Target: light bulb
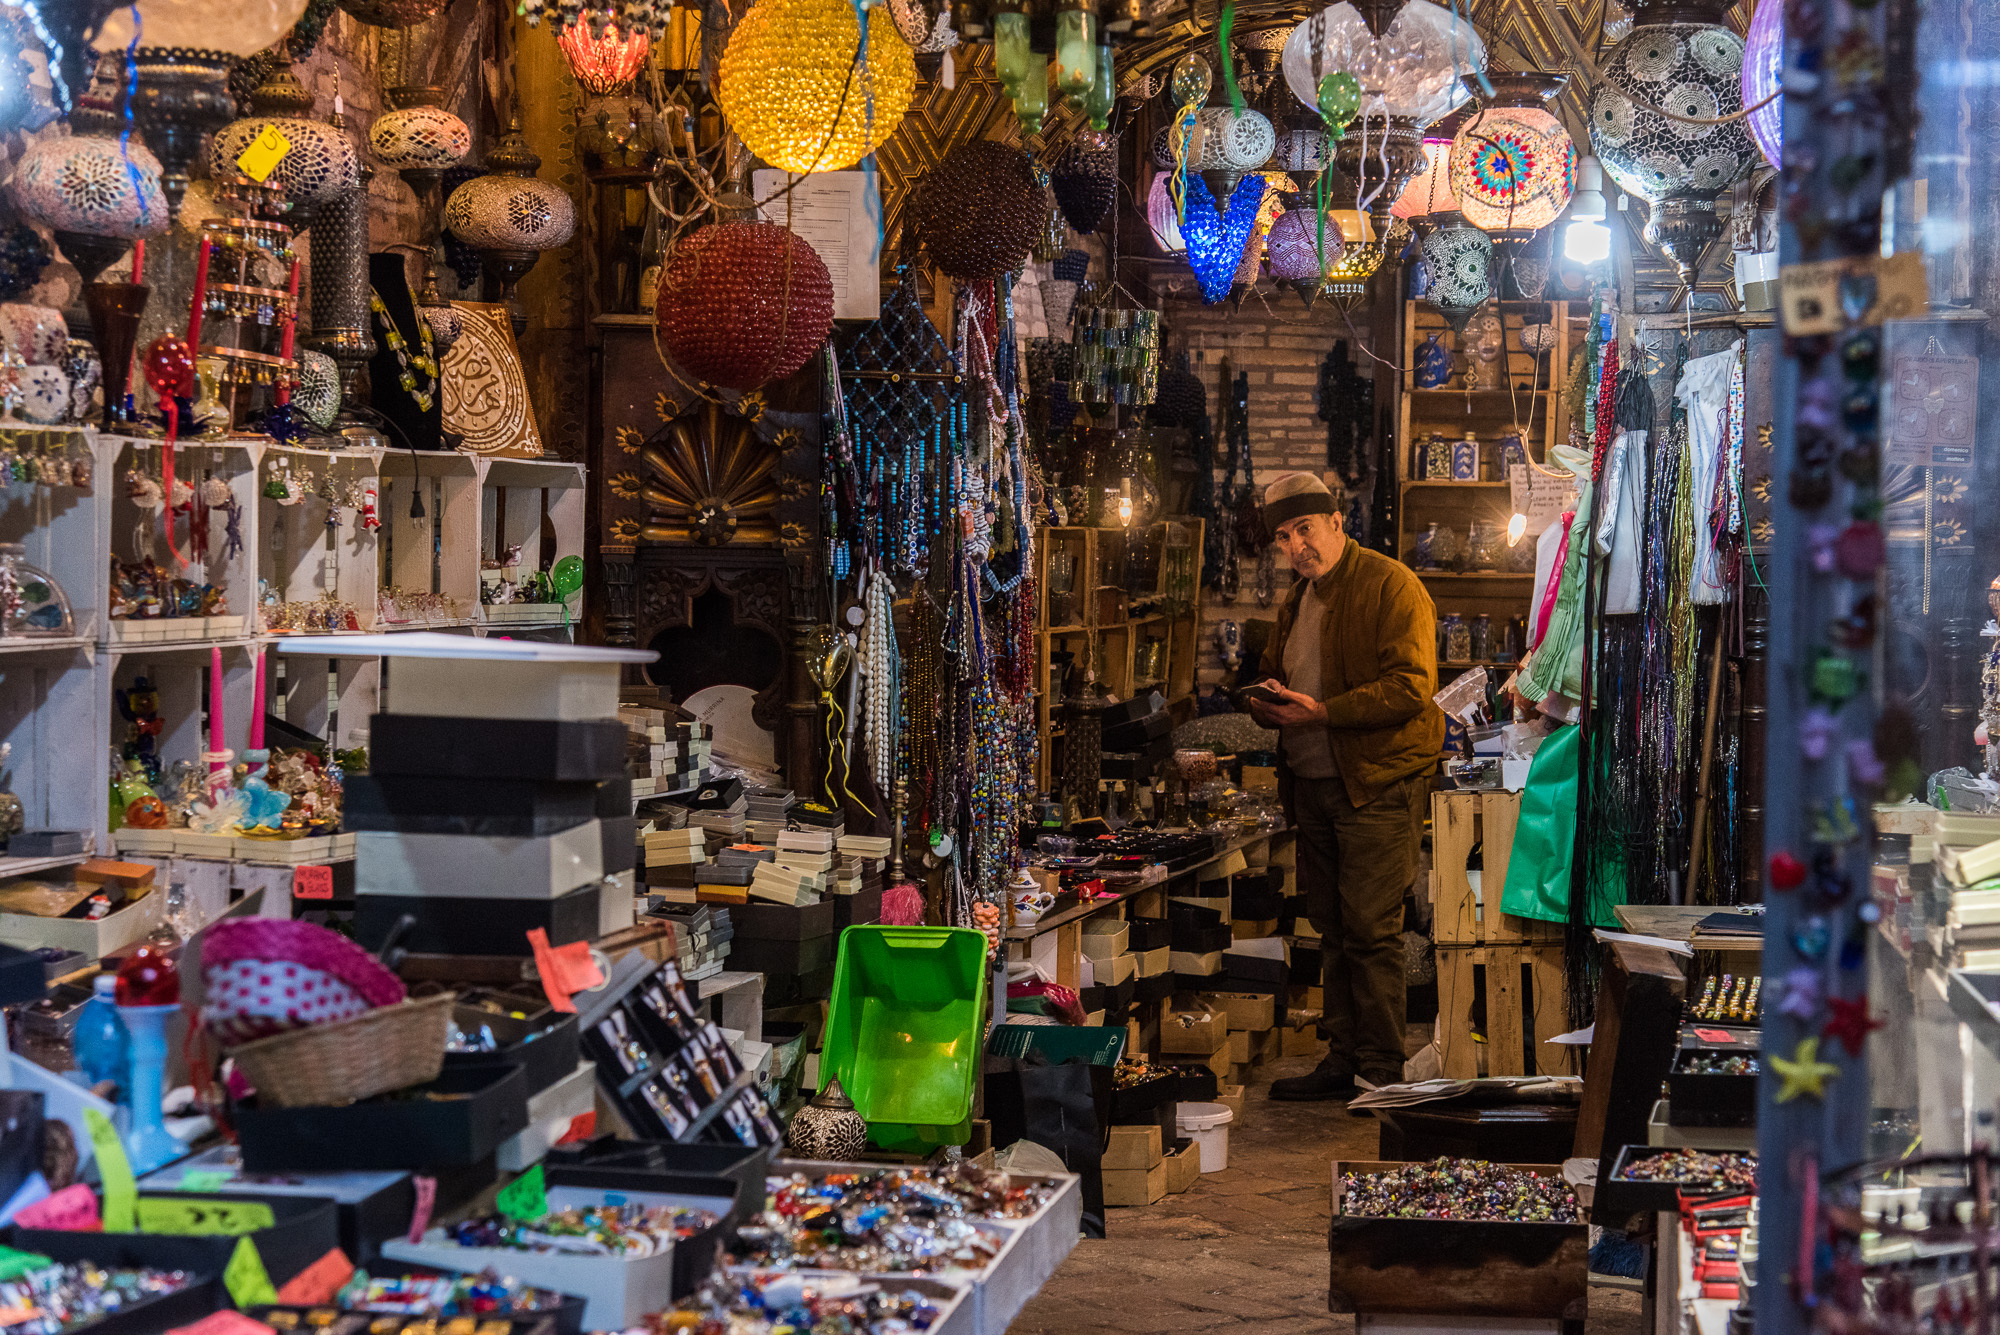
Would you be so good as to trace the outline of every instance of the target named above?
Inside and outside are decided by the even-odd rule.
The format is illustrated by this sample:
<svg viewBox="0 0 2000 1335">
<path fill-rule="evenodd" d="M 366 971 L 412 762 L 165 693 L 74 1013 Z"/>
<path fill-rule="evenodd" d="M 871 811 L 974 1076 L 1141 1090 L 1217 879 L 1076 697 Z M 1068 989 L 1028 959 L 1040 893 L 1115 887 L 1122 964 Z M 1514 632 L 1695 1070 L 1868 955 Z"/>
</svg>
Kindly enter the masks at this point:
<svg viewBox="0 0 2000 1335">
<path fill-rule="evenodd" d="M 1579 160 L 1576 190 L 1571 194 L 1568 215 L 1572 221 L 1603 222 L 1607 215 L 1607 206 L 1602 190 L 1602 171 L 1598 160 L 1590 155 Z"/>
<path fill-rule="evenodd" d="M 1610 252 L 1610 233 L 1601 222 L 1573 219 L 1566 226 L 1564 234 L 1564 254 L 1569 260 L 1586 266 L 1600 263 L 1608 259 Z"/>
<path fill-rule="evenodd" d="M 1117 505 L 1117 514 L 1121 526 L 1129 528 L 1133 520 L 1134 508 L 1131 479 L 1127 478 L 1122 482 Z"/>
<path fill-rule="evenodd" d="M 1507 525 L 1507 538 L 1509 547 L 1516 546 L 1524 536 L 1527 519 L 1525 514 L 1516 512 L 1510 518 Z"/>
</svg>

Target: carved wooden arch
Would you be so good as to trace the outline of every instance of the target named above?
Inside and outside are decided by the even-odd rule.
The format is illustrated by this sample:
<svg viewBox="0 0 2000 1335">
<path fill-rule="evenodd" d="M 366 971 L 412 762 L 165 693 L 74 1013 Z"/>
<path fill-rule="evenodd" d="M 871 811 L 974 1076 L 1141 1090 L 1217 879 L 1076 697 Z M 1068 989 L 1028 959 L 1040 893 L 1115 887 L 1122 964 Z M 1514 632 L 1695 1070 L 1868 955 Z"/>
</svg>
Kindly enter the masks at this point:
<svg viewBox="0 0 2000 1335">
<path fill-rule="evenodd" d="M 782 739 L 782 710 L 786 701 L 790 640 L 787 574 L 782 552 L 775 547 L 742 545 L 711 549 L 679 545 L 668 547 L 640 547 L 637 556 L 634 644 L 647 648 L 662 631 L 693 625 L 693 601 L 714 590 L 727 596 L 733 622 L 753 627 L 770 636 L 781 664 L 773 679 L 757 691 L 753 700 L 753 721 Z"/>
</svg>

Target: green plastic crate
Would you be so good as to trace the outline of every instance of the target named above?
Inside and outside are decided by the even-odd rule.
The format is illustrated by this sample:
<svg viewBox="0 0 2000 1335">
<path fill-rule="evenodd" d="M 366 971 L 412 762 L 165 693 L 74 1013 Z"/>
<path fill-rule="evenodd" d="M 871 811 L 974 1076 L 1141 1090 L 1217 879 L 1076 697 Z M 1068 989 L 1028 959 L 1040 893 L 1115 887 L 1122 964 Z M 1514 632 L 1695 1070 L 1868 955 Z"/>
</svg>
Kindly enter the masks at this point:
<svg viewBox="0 0 2000 1335">
<path fill-rule="evenodd" d="M 987 1018 L 987 938 L 978 930 L 872 925 L 851 927 L 841 934 L 821 1060 L 838 1079 L 880 1145 L 952 1143 L 947 1137 L 968 1131 Z"/>
</svg>

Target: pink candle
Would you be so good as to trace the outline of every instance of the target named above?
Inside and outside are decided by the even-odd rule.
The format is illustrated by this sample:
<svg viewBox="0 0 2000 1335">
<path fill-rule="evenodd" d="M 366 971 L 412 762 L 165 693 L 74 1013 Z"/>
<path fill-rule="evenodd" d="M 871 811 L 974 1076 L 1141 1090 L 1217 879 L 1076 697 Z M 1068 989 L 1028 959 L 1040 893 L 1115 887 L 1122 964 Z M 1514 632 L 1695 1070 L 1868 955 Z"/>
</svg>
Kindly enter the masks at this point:
<svg viewBox="0 0 2000 1335">
<path fill-rule="evenodd" d="M 295 258 L 291 263 L 288 287 L 289 302 L 283 324 L 279 356 L 287 363 L 291 362 L 294 354 L 297 302 L 299 290 L 300 272 L 299 261 Z M 276 388 L 275 400 L 280 405 L 288 404 L 291 393 L 291 386 L 288 380 L 281 378 Z M 280 372 L 282 377 L 289 372 Z"/>
<path fill-rule="evenodd" d="M 221 648 L 217 647 L 211 650 L 209 722 L 209 751 L 219 753 L 224 749 L 224 679 Z"/>
<path fill-rule="evenodd" d="M 198 355 L 199 348 L 198 340 L 202 322 L 211 251 L 211 240 L 205 237 L 200 244 L 186 340 L 191 351 Z"/>
<path fill-rule="evenodd" d="M 248 750 L 257 751 L 264 749 L 265 689 L 265 652 L 261 647 L 255 652 L 254 665 L 253 698 L 248 745 Z"/>
<path fill-rule="evenodd" d="M 134 286 L 143 284 L 146 244 L 142 238 L 135 240 L 133 248 L 130 281 Z"/>
</svg>

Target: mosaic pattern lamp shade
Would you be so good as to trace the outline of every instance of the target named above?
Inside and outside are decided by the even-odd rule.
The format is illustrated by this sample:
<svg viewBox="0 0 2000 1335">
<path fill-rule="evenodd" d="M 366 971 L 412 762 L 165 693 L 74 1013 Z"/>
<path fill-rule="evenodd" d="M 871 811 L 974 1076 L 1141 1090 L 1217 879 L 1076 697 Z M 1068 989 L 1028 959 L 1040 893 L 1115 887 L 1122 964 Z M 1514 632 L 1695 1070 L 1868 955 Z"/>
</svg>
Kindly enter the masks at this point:
<svg viewBox="0 0 2000 1335">
<path fill-rule="evenodd" d="M 1175 256 L 1185 254 L 1186 244 L 1180 226 L 1171 187 L 1171 171 L 1165 169 L 1155 174 L 1148 196 L 1147 213 L 1149 228 L 1162 255 Z"/>
<path fill-rule="evenodd" d="M 564 28 L 557 36 L 557 44 L 578 84 L 590 95 L 602 97 L 622 92 L 645 65 L 651 42 L 644 28 L 619 23 L 603 11 L 584 10 L 579 21 Z"/>
<path fill-rule="evenodd" d="M 1203 135 L 1200 169 L 1245 172 L 1261 167 L 1269 160 L 1277 146 L 1276 134 L 1268 118 L 1253 109 L 1246 109 L 1239 113 L 1228 107 L 1204 108 L 1199 114 Z"/>
<path fill-rule="evenodd" d="M 314 425 L 325 431 L 332 423 L 341 403 L 341 389 L 337 364 L 329 355 L 313 350 L 301 350 L 297 357 L 298 382 L 293 391 L 291 401 Z"/>
<path fill-rule="evenodd" d="M 561 188 L 534 176 L 540 164 L 516 127 L 488 154 L 489 174 L 473 178 L 453 191 L 445 205 L 445 226 L 461 240 L 484 251 L 544 251 L 566 245 L 574 234 L 576 218 L 572 200 Z"/>
<path fill-rule="evenodd" d="M 1575 183 L 1578 160 L 1574 144 L 1559 120 L 1542 105 L 1491 105 L 1483 108 L 1458 131 L 1449 154 L 1450 183 L 1464 218 L 1473 226 L 1488 232 L 1531 233 L 1553 223 L 1567 205 Z M 1544 80 L 1539 76 L 1525 76 L 1515 81 L 1495 74 L 1495 90 L 1504 96 L 1515 83 L 1523 101 L 1536 97 L 1544 87 L 1559 92 L 1563 80 Z"/>
<path fill-rule="evenodd" d="M 1327 271 L 1341 260 L 1347 247 L 1337 223 L 1329 219 L 1322 226 L 1321 215 L 1311 208 L 1299 208 L 1285 213 L 1274 223 L 1266 239 L 1267 264 L 1272 278 L 1282 282 L 1320 282 Z"/>
<path fill-rule="evenodd" d="M 718 101 L 727 120 L 750 150 L 773 167 L 796 173 L 851 168 L 890 136 L 904 116 L 915 90 L 914 53 L 888 18 L 868 25 L 865 89 L 848 76 L 861 37 L 855 7 L 846 0 L 761 0 L 737 23 L 721 62 Z"/>
<path fill-rule="evenodd" d="M 964 281 L 982 281 L 1020 267 L 1042 235 L 1053 205 L 1048 188 L 1037 179 L 1033 161 L 1025 152 L 995 140 L 966 141 L 950 150 L 938 165 L 923 175 L 910 200 L 910 215 L 932 259 L 946 274 Z"/>
<path fill-rule="evenodd" d="M 161 164 L 136 140 L 125 146 L 110 136 L 51 134 L 31 144 L 17 164 L 11 189 L 14 201 L 25 215 L 56 230 L 127 240 L 164 231 L 168 223 L 168 208 L 160 184 Z"/>
<path fill-rule="evenodd" d="M 249 56 L 269 48 L 285 36 L 306 10 L 306 0 L 141 0 L 136 7 L 142 27 L 141 42 L 144 47 L 220 53 L 235 56 Z M 96 51 L 121 51 L 133 44 L 134 28 L 131 6 L 122 5 L 112 10 L 91 42 Z"/>
<path fill-rule="evenodd" d="M 267 183 L 277 186 L 294 205 L 319 206 L 360 185 L 359 161 L 354 142 L 340 129 L 302 114 L 312 106 L 312 98 L 290 71 L 281 67 L 251 95 L 252 115 L 229 123 L 212 137 L 209 162 L 211 174 L 220 178 L 242 175 L 237 161 L 269 127 L 282 135 L 291 144 L 272 172 Z"/>
<path fill-rule="evenodd" d="M 1474 311 L 1492 294 L 1490 274 L 1493 244 L 1486 232 L 1471 225 L 1461 217 L 1447 218 L 1423 241 L 1423 256 L 1431 280 L 1424 299 L 1440 312 L 1455 330 L 1462 330 Z"/>
<path fill-rule="evenodd" d="M 1407 117 L 1420 126 L 1429 125 L 1464 102 L 1470 95 L 1459 76 L 1484 67 L 1486 58 L 1483 42 L 1470 23 L 1428 0 L 1408 0 L 1378 40 L 1353 4 L 1343 0 L 1299 24 L 1285 42 L 1281 60 L 1287 86 L 1307 108 L 1318 111 L 1318 76 L 1341 71 L 1352 73 L 1362 86 L 1361 117 Z"/>
<path fill-rule="evenodd" d="M 419 104 L 391 111 L 375 119 L 369 134 L 370 151 L 379 162 L 394 170 L 443 170 L 461 162 L 471 150 L 471 134 L 462 119 L 439 107 Z"/>
<path fill-rule="evenodd" d="M 1595 92 L 1591 107 L 1590 134 L 1599 161 L 1622 188 L 1653 204 L 1682 193 L 1714 196 L 1732 186 L 1756 161 L 1757 147 L 1741 120 L 1712 125 L 1689 124 L 1655 115 L 1642 101 L 1688 117 L 1715 118 L 1741 110 L 1745 42 L 1720 23 L 1675 23 L 1636 26 L 1602 63 L 1605 79 Z"/>
</svg>

